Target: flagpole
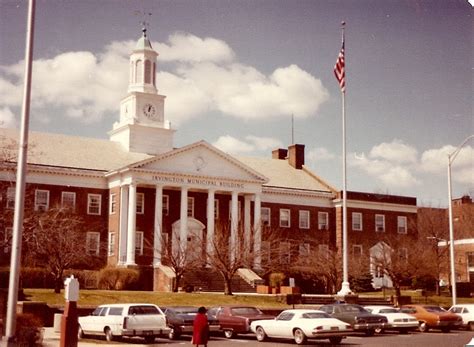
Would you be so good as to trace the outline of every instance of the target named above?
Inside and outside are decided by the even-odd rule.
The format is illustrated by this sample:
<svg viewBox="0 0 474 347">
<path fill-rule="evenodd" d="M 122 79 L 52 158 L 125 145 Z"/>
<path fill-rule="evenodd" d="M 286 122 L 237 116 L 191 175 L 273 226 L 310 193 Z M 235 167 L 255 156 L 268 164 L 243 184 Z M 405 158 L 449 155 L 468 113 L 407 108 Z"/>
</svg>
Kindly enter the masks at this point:
<svg viewBox="0 0 474 347">
<path fill-rule="evenodd" d="M 343 182 L 342 201 L 342 217 L 343 227 L 342 244 L 343 278 L 342 285 L 338 295 L 344 296 L 351 293 L 348 275 L 348 246 L 347 223 L 347 194 L 346 153 L 346 118 L 345 95 L 345 29 L 345 24 L 344 20 L 341 24 L 342 26 L 342 48 L 344 56 L 343 57 L 343 72 L 342 79 L 343 83 L 341 86 L 342 108 L 342 155 L 343 167 L 342 178 Z"/>
</svg>

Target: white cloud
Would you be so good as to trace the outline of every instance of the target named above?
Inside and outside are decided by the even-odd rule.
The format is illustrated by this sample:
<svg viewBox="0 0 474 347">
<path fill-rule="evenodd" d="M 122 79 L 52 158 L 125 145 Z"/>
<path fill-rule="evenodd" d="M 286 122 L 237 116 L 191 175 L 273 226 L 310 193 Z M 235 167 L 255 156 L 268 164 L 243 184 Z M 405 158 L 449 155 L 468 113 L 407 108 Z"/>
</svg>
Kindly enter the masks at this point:
<svg viewBox="0 0 474 347">
<path fill-rule="evenodd" d="M 321 106 L 330 96 L 321 81 L 295 65 L 278 68 L 271 74 L 266 76 L 253 67 L 235 62 L 235 54 L 225 42 L 214 38 L 200 38 L 190 34 L 178 33 L 170 36 L 168 43 L 153 43 L 154 47 L 161 53 L 158 62 L 167 60 L 166 71 L 158 70 L 157 85 L 160 93 L 169 96 L 166 100 L 166 117 L 176 125 L 212 111 L 239 118 L 252 119 L 293 115 L 301 118 L 315 115 Z M 59 114 L 89 123 L 101 120 L 107 112 L 118 116 L 118 107 L 120 99 L 126 95 L 129 70 L 129 55 L 135 45 L 134 41 L 114 41 L 107 45 L 102 53 L 96 55 L 90 52 L 65 52 L 49 59 L 35 59 L 33 66 L 32 106 L 42 112 L 34 112 L 37 116 L 41 115 L 43 121 L 51 121 L 50 117 Z M 0 71 L 0 107 L 9 107 L 21 105 L 23 62 L 2 67 Z M 52 108 L 61 112 L 51 112 Z"/>
<path fill-rule="evenodd" d="M 229 135 L 224 135 L 226 136 L 221 136 L 212 144 L 221 150 L 227 153 L 237 155 L 247 154 L 252 154 L 256 152 L 266 152 L 269 150 L 283 147 L 281 141 L 272 138 L 260 137 L 249 135 L 245 137 L 245 140 L 241 140 L 236 138 Z"/>
<path fill-rule="evenodd" d="M 18 123 L 12 111 L 7 107 L 3 107 L 5 108 L 0 108 L 0 127 L 5 128 L 17 128 Z"/>
<path fill-rule="evenodd" d="M 400 140 L 395 139 L 390 143 L 385 143 L 385 142 L 373 147 L 370 152 L 370 158 L 376 158 L 398 163 L 415 163 L 417 160 L 417 150 L 413 147 L 405 144 Z"/>
<path fill-rule="evenodd" d="M 316 163 L 320 161 L 326 160 L 330 160 L 335 158 L 334 154 L 329 152 L 326 148 L 322 147 L 318 147 L 320 148 L 313 148 L 308 152 L 307 157 L 309 162 L 312 162 Z"/>
</svg>

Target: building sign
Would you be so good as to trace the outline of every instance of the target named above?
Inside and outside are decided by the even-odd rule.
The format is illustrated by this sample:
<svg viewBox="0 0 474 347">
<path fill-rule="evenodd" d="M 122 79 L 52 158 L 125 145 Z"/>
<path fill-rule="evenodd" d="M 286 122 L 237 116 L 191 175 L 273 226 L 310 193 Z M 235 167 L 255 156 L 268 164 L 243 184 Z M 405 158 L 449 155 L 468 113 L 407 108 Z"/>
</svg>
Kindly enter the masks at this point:
<svg viewBox="0 0 474 347">
<path fill-rule="evenodd" d="M 224 189 L 233 189 L 235 188 L 242 189 L 246 188 L 244 184 L 240 183 L 225 181 L 214 179 L 188 178 L 179 177 L 171 176 L 165 176 L 153 175 L 151 180 L 157 181 L 161 183 L 165 183 L 183 185 L 201 186 Z"/>
</svg>

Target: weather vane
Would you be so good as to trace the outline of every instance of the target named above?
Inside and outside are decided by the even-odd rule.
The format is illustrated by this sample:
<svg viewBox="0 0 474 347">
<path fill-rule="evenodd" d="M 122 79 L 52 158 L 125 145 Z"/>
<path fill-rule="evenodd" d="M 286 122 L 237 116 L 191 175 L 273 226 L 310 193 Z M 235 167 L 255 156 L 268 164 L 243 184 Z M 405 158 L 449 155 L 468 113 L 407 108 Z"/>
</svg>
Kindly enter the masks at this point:
<svg viewBox="0 0 474 347">
<path fill-rule="evenodd" d="M 144 34 L 144 36 L 146 36 L 146 32 L 150 24 L 147 20 L 148 16 L 151 16 L 152 14 L 151 12 L 147 12 L 143 10 L 144 11 L 135 11 L 134 15 L 141 15 L 143 19 L 139 22 L 142 26 L 142 30 Z"/>
</svg>

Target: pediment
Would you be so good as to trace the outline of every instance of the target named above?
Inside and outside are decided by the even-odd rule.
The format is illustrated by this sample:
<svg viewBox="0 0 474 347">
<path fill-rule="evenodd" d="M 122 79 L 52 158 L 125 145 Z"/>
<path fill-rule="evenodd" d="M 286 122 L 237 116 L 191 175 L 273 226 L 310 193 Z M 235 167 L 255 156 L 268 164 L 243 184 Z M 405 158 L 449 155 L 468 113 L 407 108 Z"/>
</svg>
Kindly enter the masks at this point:
<svg viewBox="0 0 474 347">
<path fill-rule="evenodd" d="M 152 171 L 163 173 L 222 178 L 263 183 L 268 182 L 267 178 L 238 160 L 204 141 L 202 141 L 170 151 L 152 158 L 133 164 L 128 168 L 137 170 Z"/>
</svg>

